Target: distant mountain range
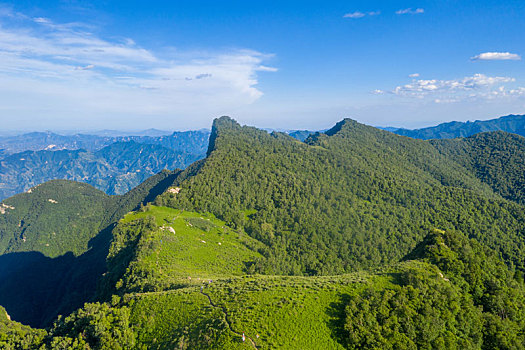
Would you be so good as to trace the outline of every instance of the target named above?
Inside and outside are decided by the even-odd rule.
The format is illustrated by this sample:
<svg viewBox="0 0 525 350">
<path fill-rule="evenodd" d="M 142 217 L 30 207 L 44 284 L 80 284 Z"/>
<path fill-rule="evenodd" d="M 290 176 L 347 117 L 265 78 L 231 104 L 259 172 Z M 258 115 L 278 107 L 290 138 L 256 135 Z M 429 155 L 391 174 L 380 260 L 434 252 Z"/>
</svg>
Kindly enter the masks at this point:
<svg viewBox="0 0 525 350">
<path fill-rule="evenodd" d="M 85 182 L 111 195 L 125 193 L 142 182 L 147 178 L 164 169 L 182 169 L 205 155 L 201 153 L 197 154 L 182 152 L 176 152 L 160 145 L 142 144 L 131 141 L 129 142 L 116 142 L 96 152 L 82 150 L 40 151 L 27 151 L 10 155 L 0 161 L 0 198 L 5 198 L 18 193 L 25 192 L 30 188 L 44 182 L 54 179 L 65 179 Z"/>
<path fill-rule="evenodd" d="M 96 151 L 116 142 L 134 141 L 138 143 L 153 144 L 157 144 L 171 149 L 175 151 L 182 151 L 197 154 L 202 154 L 206 151 L 209 134 L 209 130 L 200 130 L 196 131 L 176 132 L 156 136 L 146 135 L 142 136 L 132 135 L 122 135 L 124 132 L 112 131 L 108 131 L 106 135 L 81 134 L 67 135 L 63 135 L 51 132 L 35 132 L 14 136 L 10 136 L 0 137 L 0 157 L 2 154 L 11 154 L 31 150 L 31 151 L 48 150 L 76 150 L 81 149 L 91 151 Z M 121 134 L 118 136 L 107 136 L 110 134 Z"/>
<path fill-rule="evenodd" d="M 463 137 L 468 137 L 482 132 L 499 131 L 503 131 L 520 135 L 525 137 L 525 115 L 510 115 L 482 121 L 478 120 L 473 122 L 461 122 L 455 121 L 443 123 L 435 126 L 417 129 L 411 129 L 391 127 L 385 127 L 377 126 L 376 128 L 412 138 L 427 140 L 432 139 L 449 139 Z M 303 142 L 309 135 L 316 133 L 315 131 L 303 130 L 293 130 L 286 133 L 289 135 Z M 320 130 L 321 133 L 327 130 Z"/>
<path fill-rule="evenodd" d="M 146 136 L 155 137 L 166 136 L 172 134 L 172 132 L 166 130 L 162 130 L 151 128 L 150 129 L 138 131 L 131 131 L 111 130 L 107 129 L 96 131 L 91 131 L 85 134 L 110 137 L 129 136 Z"/>
<path fill-rule="evenodd" d="M 123 194 L 141 183 L 147 178 L 165 169 L 183 169 L 195 161 L 204 157 L 208 144 L 209 132 L 205 130 L 198 131 L 176 132 L 167 136 L 132 136 L 106 137 L 91 135 L 62 135 L 51 133 L 31 133 L 18 136 L 0 138 L 0 200 L 25 191 L 34 186 L 53 179 L 65 179 L 85 182 L 111 195 Z"/>
<path fill-rule="evenodd" d="M 440 124 L 436 126 L 411 130 L 402 128 L 398 129 L 392 128 L 382 128 L 382 129 L 396 133 L 396 134 L 425 140 L 432 139 L 445 139 L 461 137 L 467 137 L 481 132 L 498 131 L 503 131 L 520 135 L 525 137 L 525 115 L 509 115 L 494 119 L 482 121 L 478 120 L 473 122 L 459 122 L 455 121 Z"/>
</svg>

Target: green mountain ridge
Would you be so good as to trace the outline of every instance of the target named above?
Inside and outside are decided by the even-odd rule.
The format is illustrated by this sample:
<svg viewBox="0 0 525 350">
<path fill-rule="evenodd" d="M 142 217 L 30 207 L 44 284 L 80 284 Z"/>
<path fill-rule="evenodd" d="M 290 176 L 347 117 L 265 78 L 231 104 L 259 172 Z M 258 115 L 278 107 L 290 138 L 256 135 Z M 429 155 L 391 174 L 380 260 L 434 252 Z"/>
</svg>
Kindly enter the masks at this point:
<svg viewBox="0 0 525 350">
<path fill-rule="evenodd" d="M 506 280 L 507 273 L 496 275 L 493 283 L 504 283 L 503 293 L 520 293 L 518 299 L 510 298 L 501 310 L 497 297 L 491 302 L 497 310 L 483 309 L 476 306 L 476 300 L 461 282 L 463 274 L 454 270 L 459 261 L 470 262 L 467 270 L 473 278 L 482 269 L 505 269 L 505 265 L 495 260 L 482 261 L 485 256 L 477 257 L 480 249 L 474 248 L 473 254 L 463 254 L 472 247 L 451 245 L 448 255 L 421 252 L 433 252 L 435 232 L 431 232 L 414 253 L 419 259 L 392 265 L 378 271 L 319 277 L 277 276 L 231 276 L 208 280 L 211 275 L 201 278 L 193 271 L 191 280 L 187 279 L 173 289 L 172 285 L 149 291 L 123 290 L 109 302 L 87 304 L 67 317 L 60 319 L 44 334 L 38 330 L 22 328 L 13 321 L 5 321 L 8 333 L 18 328 L 19 336 L 3 341 L 15 344 L 24 342 L 38 346 L 45 344 L 49 348 L 90 348 L 139 349 L 144 348 L 167 349 L 177 348 L 188 349 L 302 348 L 359 349 L 386 348 L 486 349 L 497 348 L 520 348 L 523 344 L 522 326 L 523 281 Z M 142 254 L 136 256 L 132 263 L 149 264 L 147 256 L 155 257 L 161 246 L 144 245 Z M 152 208 L 145 210 L 162 223 L 177 211 L 171 209 Z M 143 282 L 146 275 L 136 265 L 131 271 Z M 452 233 L 451 239 L 465 240 L 460 233 Z M 178 265 L 179 257 L 172 255 L 170 264 Z M 501 311 L 514 313 L 501 318 Z M 498 290 L 487 290 L 489 294 L 498 295 Z M 485 298 L 484 305 L 491 305 L 490 298 Z M 159 232 L 166 231 L 157 227 L 152 230 Z M 142 220 L 137 216 L 127 219 Z M 438 236 L 447 234 L 437 231 Z"/>
<path fill-rule="evenodd" d="M 438 227 L 446 229 L 458 229 L 499 251 L 514 265 L 524 267 L 522 257 L 516 253 L 523 240 L 522 231 L 523 207 L 504 200 L 466 168 L 443 155 L 430 143 L 398 136 L 347 119 L 325 134 L 317 133 L 302 143 L 286 135 L 278 133 L 269 134 L 251 127 L 242 127 L 227 117 L 214 121 L 208 154 L 198 170 L 185 170 L 176 182 L 182 190 L 178 195 L 168 194 L 158 200 L 159 204 L 201 212 L 210 212 L 236 227 L 244 227 L 248 233 L 268 246 L 266 266 L 260 266 L 260 272 L 291 274 L 334 274 L 396 261 L 406 254 L 421 238 L 421 228 Z M 247 219 L 242 213 L 247 210 L 254 211 Z"/>
<path fill-rule="evenodd" d="M 111 197 L 113 213 L 107 212 L 108 231 L 91 236 L 103 240 L 105 249 L 89 249 L 75 258 L 81 259 L 95 251 L 103 253 L 107 264 L 95 278 L 98 283 L 96 297 L 84 298 L 85 306 L 57 319 L 45 330 L 26 327 L 16 322 L 22 319 L 6 308 L 15 321 L 0 317 L 0 348 L 87 349 L 421 349 L 519 349 L 525 347 L 525 298 L 524 271 L 525 207 L 520 203 L 522 137 L 501 132 L 481 134 L 467 139 L 432 141 L 413 140 L 345 119 L 326 132 L 311 134 L 304 143 L 286 134 L 242 126 L 226 116 L 214 121 L 206 158 L 195 162 L 182 171 L 161 173 L 125 196 Z M 18 210 L 12 201 L 5 200 L 5 215 Z M 53 217 L 53 210 L 41 213 Z M 13 224 L 8 231 L 21 229 Z"/>
</svg>

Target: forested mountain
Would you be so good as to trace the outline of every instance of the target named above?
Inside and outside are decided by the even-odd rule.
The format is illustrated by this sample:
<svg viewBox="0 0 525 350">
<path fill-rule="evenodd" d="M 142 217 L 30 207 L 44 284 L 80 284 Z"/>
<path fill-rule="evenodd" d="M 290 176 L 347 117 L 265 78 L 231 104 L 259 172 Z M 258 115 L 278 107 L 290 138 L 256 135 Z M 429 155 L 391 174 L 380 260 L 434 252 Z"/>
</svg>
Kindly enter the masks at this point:
<svg viewBox="0 0 525 350">
<path fill-rule="evenodd" d="M 55 226 L 52 207 L 56 209 L 63 231 L 54 231 L 68 247 L 81 247 L 57 258 L 69 257 L 68 266 L 91 266 L 82 271 L 54 269 L 62 276 L 73 273 L 68 286 L 79 285 L 84 278 L 91 278 L 90 286 L 99 281 L 96 296 L 75 289 L 77 298 L 66 307 L 57 302 L 44 305 L 68 311 L 81 300 L 88 301 L 83 307 L 54 321 L 46 330 L 26 327 L 16 322 L 23 320 L 20 304 L 9 298 L 0 300 L 13 320 L 0 314 L 0 348 L 85 349 L 324 349 L 521 349 L 525 347 L 525 225 L 525 212 L 521 190 L 523 137 L 501 132 L 480 134 L 466 139 L 423 141 L 404 137 L 345 119 L 326 132 L 311 134 L 304 143 L 286 134 L 242 126 L 226 116 L 214 121 L 206 158 L 193 163 L 183 171 L 161 173 L 124 196 L 110 197 L 85 185 L 67 182 L 52 182 L 2 202 L 8 249 L 20 250 L 34 237 L 33 249 L 46 249 L 49 229 Z M 79 230 L 82 244 L 67 234 L 77 226 L 78 208 L 86 210 L 86 234 Z M 99 265 L 104 254 L 106 267 L 81 260 L 96 252 Z M 104 219 L 98 225 L 87 213 L 101 210 Z M 49 324 L 49 318 L 32 321 L 32 325 Z M 61 279 L 52 273 L 51 281 L 61 288 Z M 83 206 L 89 195 L 97 204 Z M 10 281 L 23 284 L 15 272 Z M 48 244 L 63 255 L 62 246 Z M 26 268 L 35 276 L 34 262 Z M 57 206 L 76 200 L 79 205 Z M 88 270 L 98 266 L 96 277 Z M 76 193 L 59 196 L 55 191 Z M 57 315 L 49 308 L 44 315 Z M 72 295 L 71 288 L 61 295 Z"/>
<path fill-rule="evenodd" d="M 432 140 L 431 143 L 443 154 L 461 164 L 475 174 L 477 178 L 491 186 L 494 191 L 503 197 L 525 205 L 525 137 L 499 131 L 476 134 L 470 137 L 447 140 Z"/>
<path fill-rule="evenodd" d="M 111 195 L 125 193 L 141 183 L 150 176 L 159 172 L 163 169 L 171 169 L 184 168 L 195 161 L 203 157 L 204 153 L 196 154 L 173 150 L 159 145 L 137 143 L 133 141 L 114 143 L 95 152 L 91 152 L 83 150 L 41 151 L 28 151 L 10 155 L 0 161 L 0 199 L 25 191 L 32 187 L 49 180 L 56 179 L 64 179 L 85 182 Z"/>
<path fill-rule="evenodd" d="M 422 228 L 457 229 L 499 251 L 510 263 L 524 269 L 525 261 L 522 256 L 524 208 L 514 203 L 506 201 L 468 169 L 443 155 L 430 143 L 399 136 L 346 119 L 325 133 L 312 135 L 304 144 L 282 133 L 269 134 L 251 127 L 242 127 L 227 117 L 214 122 L 207 159 L 196 167 L 189 167 L 179 178 L 180 195 L 168 194 L 157 203 L 179 208 L 212 213 L 237 227 L 246 229 L 250 235 L 266 244 L 266 260 L 258 266 L 258 271 L 273 274 L 334 274 L 393 262 L 405 255 L 422 237 Z"/>
<path fill-rule="evenodd" d="M 496 119 L 481 121 L 478 120 L 473 122 L 449 122 L 437 125 L 437 126 L 411 130 L 402 128 L 398 129 L 391 129 L 391 131 L 397 134 L 425 140 L 432 139 L 444 139 L 462 137 L 467 137 L 481 132 L 498 131 L 503 131 L 520 135 L 525 137 L 525 115 L 508 115 Z"/>
<path fill-rule="evenodd" d="M 93 297 L 98 279 L 105 272 L 105 262 L 114 223 L 127 213 L 150 201 L 165 190 L 173 181 L 175 173 L 163 172 L 148 179 L 141 185 L 122 196 L 109 196 L 86 184 L 63 180 L 56 180 L 34 187 L 30 193 L 20 194 L 5 200 L 0 205 L 0 305 L 6 307 L 14 318 L 27 324 L 42 326 L 47 324 L 59 314 L 68 313 Z"/>
</svg>

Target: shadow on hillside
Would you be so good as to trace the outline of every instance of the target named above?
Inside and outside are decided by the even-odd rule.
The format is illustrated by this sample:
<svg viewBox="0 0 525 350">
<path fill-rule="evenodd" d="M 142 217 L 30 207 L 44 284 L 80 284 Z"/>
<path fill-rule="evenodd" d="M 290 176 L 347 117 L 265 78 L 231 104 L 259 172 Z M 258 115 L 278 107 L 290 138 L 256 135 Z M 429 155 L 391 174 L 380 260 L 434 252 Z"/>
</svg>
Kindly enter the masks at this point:
<svg viewBox="0 0 525 350">
<path fill-rule="evenodd" d="M 112 237 L 112 231 L 116 224 L 127 212 L 138 209 L 142 205 L 152 201 L 171 186 L 181 171 L 177 169 L 173 172 L 165 171 L 151 177 L 124 196 L 121 196 L 115 211 L 106 223 L 112 222 L 88 242 L 89 250 L 80 256 L 76 257 L 70 252 L 56 258 L 49 258 L 38 252 L 22 252 L 0 255 L 0 303 L 6 310 L 13 320 L 35 327 L 43 328 L 50 325 L 58 315 L 67 315 L 78 308 L 82 307 L 84 303 L 94 299 L 100 277 L 107 271 L 106 260 Z"/>
<path fill-rule="evenodd" d="M 106 259 L 114 225 L 110 225 L 89 241 L 89 250 L 76 258 L 71 251 L 57 258 L 49 258 L 38 252 L 21 252 L 7 254 L 0 256 L 0 303 L 6 310 L 11 317 L 11 319 L 33 327 L 48 327 L 58 315 L 67 315 L 81 306 L 87 301 L 91 300 L 95 293 L 99 277 L 106 271 Z"/>
<path fill-rule="evenodd" d="M 328 325 L 331 332 L 331 337 L 337 341 L 340 344 L 346 347 L 346 332 L 344 328 L 345 322 L 346 320 L 345 309 L 350 300 L 350 295 L 345 293 L 345 294 L 340 295 L 338 300 L 334 302 L 330 303 L 329 307 L 327 308 L 326 313 L 329 317 Z"/>
</svg>

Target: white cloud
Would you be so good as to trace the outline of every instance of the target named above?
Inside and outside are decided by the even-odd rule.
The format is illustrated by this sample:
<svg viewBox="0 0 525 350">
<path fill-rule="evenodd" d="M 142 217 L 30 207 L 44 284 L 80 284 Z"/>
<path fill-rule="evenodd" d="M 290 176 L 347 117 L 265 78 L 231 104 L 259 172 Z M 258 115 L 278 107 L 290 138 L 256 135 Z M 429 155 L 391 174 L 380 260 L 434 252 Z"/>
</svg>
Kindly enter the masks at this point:
<svg viewBox="0 0 525 350">
<path fill-rule="evenodd" d="M 449 80 L 427 79 L 414 79 L 419 76 L 415 76 L 411 83 L 398 86 L 387 93 L 403 97 L 422 99 L 430 98 L 436 103 L 447 103 L 478 99 L 483 99 L 488 100 L 503 97 L 508 97 L 525 96 L 525 88 L 521 87 L 509 88 L 504 85 L 515 83 L 515 78 L 510 77 L 490 76 L 482 74 L 475 74 L 475 75 L 458 79 Z M 383 90 L 375 90 L 376 93 Z"/>
<path fill-rule="evenodd" d="M 278 70 L 278 69 L 274 67 L 270 67 L 262 65 L 259 65 L 256 69 L 257 71 L 270 72 L 277 72 Z"/>
<path fill-rule="evenodd" d="M 345 14 L 342 18 L 346 18 L 355 19 L 364 17 L 368 15 L 369 16 L 375 16 L 380 14 L 382 12 L 378 11 L 372 11 L 366 12 L 364 13 L 359 11 L 355 11 L 355 12 Z"/>
<path fill-rule="evenodd" d="M 77 70 L 87 70 L 95 68 L 96 67 L 92 64 L 88 64 L 90 65 L 82 66 L 78 66 L 74 68 Z"/>
<path fill-rule="evenodd" d="M 420 14 L 424 13 L 424 9 L 422 8 L 418 8 L 414 9 L 410 8 L 405 8 L 407 9 L 401 9 L 395 12 L 397 15 L 410 14 Z"/>
<path fill-rule="evenodd" d="M 183 52 L 167 55 L 140 47 L 132 39 L 110 40 L 99 37 L 85 25 L 80 23 L 58 24 L 47 18 L 32 18 L 0 8 L 0 106 L 0 112 L 8 111 L 16 114 L 30 108 L 36 113 L 69 114 L 72 119 L 75 110 L 81 110 L 87 114 L 108 113 L 159 114 L 166 115 L 195 113 L 214 115 L 219 111 L 227 111 L 252 103 L 263 95 L 258 88 L 257 72 L 276 72 L 276 68 L 264 65 L 272 56 L 255 51 L 240 49 L 223 52 Z M 33 101 L 30 105 L 21 101 Z M 11 20 L 16 14 L 16 21 Z"/>
<path fill-rule="evenodd" d="M 409 77 L 412 78 L 416 78 L 420 76 L 420 74 L 418 73 L 412 73 L 414 74 L 410 74 Z"/>
<path fill-rule="evenodd" d="M 35 23 L 47 24 L 51 23 L 48 19 L 41 17 L 37 17 L 33 19 Z"/>
<path fill-rule="evenodd" d="M 343 18 L 349 18 L 353 19 L 357 18 L 361 18 L 365 16 L 366 16 L 366 14 L 358 11 L 356 11 L 352 13 L 348 13 L 343 16 Z"/>
<path fill-rule="evenodd" d="M 485 52 L 471 58 L 473 60 L 521 60 L 521 56 L 520 55 L 508 52 Z"/>
</svg>

